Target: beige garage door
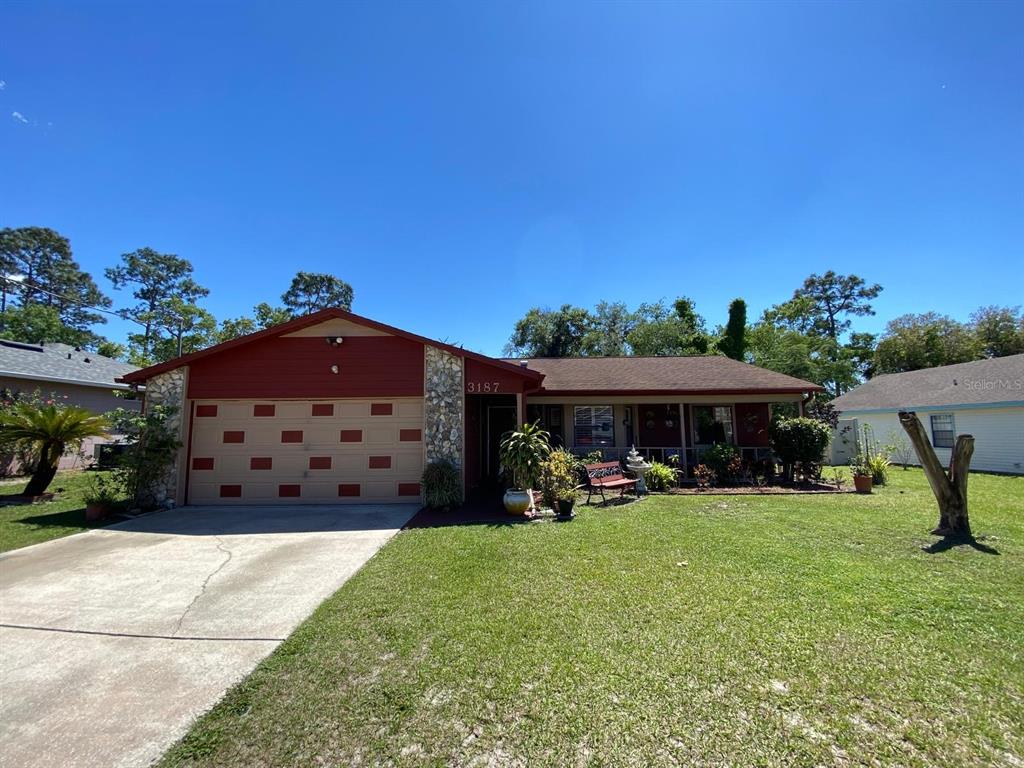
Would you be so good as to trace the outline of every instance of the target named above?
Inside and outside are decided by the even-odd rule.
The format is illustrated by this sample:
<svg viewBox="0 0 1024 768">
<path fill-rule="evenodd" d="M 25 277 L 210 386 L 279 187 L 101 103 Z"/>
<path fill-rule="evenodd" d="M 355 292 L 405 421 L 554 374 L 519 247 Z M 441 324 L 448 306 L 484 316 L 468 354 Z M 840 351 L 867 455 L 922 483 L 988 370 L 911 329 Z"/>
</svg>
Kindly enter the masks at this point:
<svg viewBox="0 0 1024 768">
<path fill-rule="evenodd" d="M 421 397 L 383 400 L 358 399 L 309 401 L 198 400 L 193 405 L 188 497 L 191 504 L 355 503 L 419 502 L 423 457 L 423 402 Z"/>
</svg>

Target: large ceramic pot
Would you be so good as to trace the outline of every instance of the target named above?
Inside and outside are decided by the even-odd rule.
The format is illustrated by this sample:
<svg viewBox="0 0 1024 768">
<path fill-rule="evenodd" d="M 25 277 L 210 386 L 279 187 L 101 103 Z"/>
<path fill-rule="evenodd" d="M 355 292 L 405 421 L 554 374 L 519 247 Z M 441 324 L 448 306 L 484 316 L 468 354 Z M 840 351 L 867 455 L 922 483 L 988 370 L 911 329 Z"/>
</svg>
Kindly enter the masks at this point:
<svg viewBox="0 0 1024 768">
<path fill-rule="evenodd" d="M 85 511 L 85 517 L 87 521 L 94 521 L 104 519 L 109 515 L 110 509 L 108 505 L 104 503 L 87 503 Z"/>
<path fill-rule="evenodd" d="M 524 515 L 531 505 L 532 497 L 528 491 L 520 489 L 508 489 L 504 495 L 503 501 L 506 511 L 515 515 Z"/>
<path fill-rule="evenodd" d="M 872 493 L 873 479 L 871 475 L 855 475 L 853 477 L 855 488 L 858 493 L 867 494 Z"/>
</svg>

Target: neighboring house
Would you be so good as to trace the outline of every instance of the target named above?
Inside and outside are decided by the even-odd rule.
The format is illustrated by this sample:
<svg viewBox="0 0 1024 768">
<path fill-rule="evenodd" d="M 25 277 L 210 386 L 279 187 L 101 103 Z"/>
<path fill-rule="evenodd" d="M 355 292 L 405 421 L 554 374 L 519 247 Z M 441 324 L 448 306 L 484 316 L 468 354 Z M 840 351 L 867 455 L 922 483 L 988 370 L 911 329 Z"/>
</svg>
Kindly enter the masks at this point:
<svg viewBox="0 0 1024 768">
<path fill-rule="evenodd" d="M 421 501 L 420 479 L 425 463 L 446 458 L 460 467 L 467 492 L 494 487 L 498 472 L 497 448 L 502 434 L 527 420 L 539 420 L 557 441 L 582 454 L 599 449 L 605 457 L 620 457 L 630 445 L 659 458 L 678 453 L 682 465 L 691 468 L 703 447 L 725 439 L 754 457 L 768 452 L 767 428 L 773 403 L 802 404 L 818 385 L 722 357 L 499 360 L 422 337 L 341 310 L 329 309 L 122 377 L 126 383 L 146 386 L 146 408 L 157 403 L 176 405 L 182 417 L 173 424 L 183 444 L 176 467 L 169 473 L 157 495 L 177 503 L 308 503 Z"/>
<path fill-rule="evenodd" d="M 862 435 L 865 425 L 878 443 L 886 443 L 893 434 L 910 443 L 896 417 L 900 410 L 916 411 L 940 461 L 947 465 L 957 434 L 971 434 L 976 438 L 971 470 L 1016 474 L 1024 474 L 1024 354 L 1004 357 L 896 374 L 881 375 L 832 401 L 841 416 L 832 449 L 833 463 L 844 463 L 854 454 L 857 435 Z M 919 464 L 911 448 L 912 463 Z"/>
<path fill-rule="evenodd" d="M 59 343 L 31 344 L 0 339 L 0 389 L 14 393 L 31 393 L 38 390 L 44 398 L 52 394 L 65 403 L 81 406 L 100 415 L 121 406 L 127 409 L 139 409 L 139 400 L 126 400 L 115 395 L 115 391 L 126 391 L 130 389 L 126 384 L 116 381 L 120 377 L 137 370 L 137 367 L 68 345 Z M 69 454 L 61 460 L 61 469 L 77 466 L 78 456 Z M 82 449 L 85 454 L 92 457 L 95 444 L 104 440 L 88 440 Z M 5 472 L 9 473 L 18 469 L 0 457 L 0 463 L 6 464 Z"/>
</svg>

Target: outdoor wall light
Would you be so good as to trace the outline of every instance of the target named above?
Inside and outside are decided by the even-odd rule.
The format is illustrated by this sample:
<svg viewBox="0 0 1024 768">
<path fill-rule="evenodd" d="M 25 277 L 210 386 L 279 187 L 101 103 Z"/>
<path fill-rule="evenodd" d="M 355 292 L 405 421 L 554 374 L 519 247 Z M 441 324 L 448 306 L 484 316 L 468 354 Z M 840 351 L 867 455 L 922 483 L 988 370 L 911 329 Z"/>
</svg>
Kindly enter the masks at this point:
<svg viewBox="0 0 1024 768">
<path fill-rule="evenodd" d="M 340 346 L 343 342 L 343 337 L 339 336 L 334 337 L 325 337 L 325 341 L 332 346 Z"/>
<path fill-rule="evenodd" d="M 339 367 L 337 364 L 333 364 L 330 369 L 333 375 L 334 374 L 338 374 L 339 372 Z"/>
</svg>

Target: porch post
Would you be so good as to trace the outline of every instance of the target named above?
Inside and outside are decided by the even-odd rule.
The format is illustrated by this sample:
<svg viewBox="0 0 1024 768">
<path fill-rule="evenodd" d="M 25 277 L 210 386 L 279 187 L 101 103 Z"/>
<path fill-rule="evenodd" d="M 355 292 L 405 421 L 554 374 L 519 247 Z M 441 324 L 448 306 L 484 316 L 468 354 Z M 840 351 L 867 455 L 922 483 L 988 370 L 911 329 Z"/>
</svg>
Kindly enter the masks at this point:
<svg viewBox="0 0 1024 768">
<path fill-rule="evenodd" d="M 520 392 L 516 394 L 517 410 L 517 430 L 525 423 L 526 397 L 524 393 Z"/>
<path fill-rule="evenodd" d="M 688 467 L 686 432 L 686 426 L 687 420 L 685 412 L 686 403 L 678 403 L 679 413 L 679 425 L 681 437 L 681 446 L 680 450 L 681 464 L 680 468 L 683 472 L 685 478 Z"/>
</svg>

